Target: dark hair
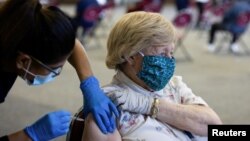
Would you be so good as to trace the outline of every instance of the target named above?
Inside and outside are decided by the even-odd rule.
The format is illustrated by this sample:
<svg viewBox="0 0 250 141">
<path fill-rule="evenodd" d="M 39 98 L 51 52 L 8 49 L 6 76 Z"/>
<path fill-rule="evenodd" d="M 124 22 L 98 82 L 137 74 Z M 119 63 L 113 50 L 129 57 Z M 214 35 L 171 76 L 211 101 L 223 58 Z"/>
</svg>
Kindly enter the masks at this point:
<svg viewBox="0 0 250 141">
<path fill-rule="evenodd" d="M 16 54 L 20 51 L 27 54 L 32 56 L 47 64 L 55 63 L 62 57 L 69 54 L 73 49 L 75 42 L 76 34 L 76 29 L 71 18 L 62 12 L 59 8 L 52 6 L 46 7 L 42 7 L 38 0 L 7 0 L 0 10 L 0 59 L 12 59 L 18 55 Z"/>
</svg>

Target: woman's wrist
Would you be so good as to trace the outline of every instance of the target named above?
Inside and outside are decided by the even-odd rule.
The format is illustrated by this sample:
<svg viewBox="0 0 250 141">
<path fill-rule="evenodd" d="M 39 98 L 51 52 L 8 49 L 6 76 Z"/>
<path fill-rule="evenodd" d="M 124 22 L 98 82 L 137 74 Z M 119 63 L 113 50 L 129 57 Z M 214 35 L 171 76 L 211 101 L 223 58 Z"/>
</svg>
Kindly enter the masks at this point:
<svg viewBox="0 0 250 141">
<path fill-rule="evenodd" d="M 160 102 L 158 98 L 154 98 L 154 100 L 152 104 L 150 114 L 152 118 L 156 118 L 159 111 L 159 104 Z"/>
</svg>

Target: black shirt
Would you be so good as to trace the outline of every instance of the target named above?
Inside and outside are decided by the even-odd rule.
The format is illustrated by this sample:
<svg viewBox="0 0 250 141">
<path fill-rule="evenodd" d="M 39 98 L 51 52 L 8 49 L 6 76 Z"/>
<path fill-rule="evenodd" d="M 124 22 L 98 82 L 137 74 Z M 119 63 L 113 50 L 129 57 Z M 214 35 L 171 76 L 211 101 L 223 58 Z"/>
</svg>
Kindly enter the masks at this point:
<svg viewBox="0 0 250 141">
<path fill-rule="evenodd" d="M 1 71 L 0 72 L 0 103 L 3 103 L 9 91 L 13 85 L 17 77 L 16 73 L 12 73 Z"/>
</svg>

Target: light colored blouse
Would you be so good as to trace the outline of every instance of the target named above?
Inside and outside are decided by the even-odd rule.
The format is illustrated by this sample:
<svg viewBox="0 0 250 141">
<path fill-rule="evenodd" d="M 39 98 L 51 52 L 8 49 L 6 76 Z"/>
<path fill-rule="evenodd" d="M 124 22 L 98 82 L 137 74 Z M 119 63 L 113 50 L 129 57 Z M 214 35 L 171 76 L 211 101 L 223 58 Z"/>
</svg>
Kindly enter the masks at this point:
<svg viewBox="0 0 250 141">
<path fill-rule="evenodd" d="M 182 141 L 207 140 L 207 137 L 200 137 L 193 134 L 194 138 L 188 137 L 183 131 L 173 127 L 166 123 L 164 123 L 158 120 L 145 115 L 133 113 L 126 111 L 121 111 L 120 117 L 117 125 L 119 133 L 120 133 L 123 141 L 165 141 Z M 182 80 L 182 76 L 173 76 L 169 82 L 164 89 L 155 92 L 151 92 L 143 88 L 135 83 L 130 79 L 122 72 L 118 71 L 116 75 L 114 76 L 112 81 L 110 84 L 103 87 L 104 92 L 108 95 L 113 92 L 117 91 L 121 92 L 122 91 L 133 94 L 133 92 L 140 93 L 140 94 L 155 97 L 166 97 L 174 103 L 185 104 L 197 104 L 201 105 L 208 106 L 204 100 L 200 97 L 194 95 L 191 89 L 187 87 L 187 86 Z"/>
</svg>

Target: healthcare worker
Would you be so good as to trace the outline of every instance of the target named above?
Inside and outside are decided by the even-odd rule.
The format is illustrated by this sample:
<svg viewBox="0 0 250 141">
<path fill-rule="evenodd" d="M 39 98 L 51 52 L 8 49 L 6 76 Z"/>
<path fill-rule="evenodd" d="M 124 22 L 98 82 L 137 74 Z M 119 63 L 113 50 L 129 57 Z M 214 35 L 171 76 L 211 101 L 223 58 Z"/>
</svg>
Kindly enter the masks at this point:
<svg viewBox="0 0 250 141">
<path fill-rule="evenodd" d="M 51 6 L 45 7 L 40 4 L 38 0 L 8 0 L 0 7 L 0 93 L 0 103 L 4 102 L 5 98 L 18 76 L 19 76 L 30 85 L 40 85 L 51 81 L 60 74 L 63 66 L 67 60 L 75 68 L 81 82 L 80 87 L 82 91 L 84 100 L 84 114 L 85 118 L 90 112 L 93 115 L 97 124 L 103 133 L 113 132 L 115 130 L 114 117 L 110 116 L 114 114 L 118 117 L 118 111 L 112 102 L 104 94 L 100 88 L 98 80 L 94 77 L 85 51 L 79 41 L 75 39 L 75 28 L 71 19 L 60 10 L 59 8 Z M 46 141 L 68 133 L 71 114 L 68 111 L 60 110 L 54 112 L 48 113 L 32 124 L 27 126 L 23 130 L 1 137 L 0 141 L 20 141 L 18 140 L 25 141 L 31 140 L 36 141 Z"/>
</svg>

